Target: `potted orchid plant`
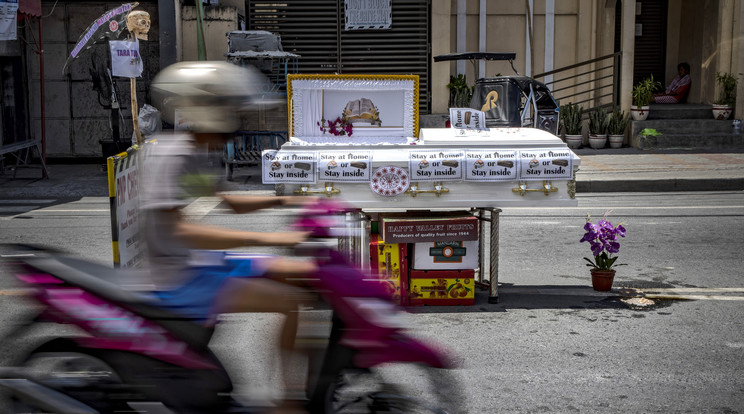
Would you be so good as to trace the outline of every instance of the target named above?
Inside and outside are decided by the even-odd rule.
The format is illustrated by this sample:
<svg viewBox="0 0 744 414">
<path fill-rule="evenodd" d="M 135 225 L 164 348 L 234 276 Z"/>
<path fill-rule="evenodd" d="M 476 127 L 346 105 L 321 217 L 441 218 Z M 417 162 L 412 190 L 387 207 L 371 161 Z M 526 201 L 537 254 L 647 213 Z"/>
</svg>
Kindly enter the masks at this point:
<svg viewBox="0 0 744 414">
<path fill-rule="evenodd" d="M 598 220 L 596 224 L 591 221 L 591 217 L 587 216 L 586 223 L 584 227 L 585 233 L 580 242 L 588 242 L 595 259 L 583 258 L 588 262 L 587 266 L 591 267 L 592 281 L 592 285 L 595 290 L 602 291 L 607 291 L 611 290 L 612 285 L 615 273 L 613 266 L 619 266 L 624 264 L 616 264 L 618 257 L 613 255 L 618 253 L 620 248 L 619 237 L 625 237 L 626 231 L 622 224 L 614 225 L 607 219 L 607 213 L 603 218 Z"/>
</svg>

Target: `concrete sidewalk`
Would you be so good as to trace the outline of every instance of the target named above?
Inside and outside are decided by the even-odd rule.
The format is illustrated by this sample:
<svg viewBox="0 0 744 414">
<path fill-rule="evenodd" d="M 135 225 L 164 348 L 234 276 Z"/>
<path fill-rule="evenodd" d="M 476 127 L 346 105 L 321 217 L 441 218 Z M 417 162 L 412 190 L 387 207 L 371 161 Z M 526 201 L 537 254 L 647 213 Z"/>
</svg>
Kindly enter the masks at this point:
<svg viewBox="0 0 744 414">
<path fill-rule="evenodd" d="M 577 184 L 577 192 L 633 192 L 698 191 L 744 191 L 744 150 L 697 151 L 683 150 L 663 150 L 647 151 L 630 148 L 621 149 L 580 149 L 575 151 L 581 158 L 581 166 L 576 176 Z"/>
<path fill-rule="evenodd" d="M 629 148 L 617 149 L 580 149 L 575 151 L 581 158 L 581 166 L 576 176 L 578 193 L 597 192 L 635 192 L 702 191 L 744 191 L 744 150 L 708 151 L 665 150 L 645 151 Z M 76 198 L 88 196 L 108 196 L 107 176 L 102 164 L 49 164 L 49 179 L 41 179 L 40 168 L 24 168 L 18 171 L 17 178 L 12 180 L 13 171 L 8 167 L 0 177 L 0 199 L 63 197 Z M 273 192 L 273 185 L 261 184 L 261 169 L 256 166 L 245 166 L 235 170 L 234 181 L 229 184 L 230 190 Z"/>
</svg>

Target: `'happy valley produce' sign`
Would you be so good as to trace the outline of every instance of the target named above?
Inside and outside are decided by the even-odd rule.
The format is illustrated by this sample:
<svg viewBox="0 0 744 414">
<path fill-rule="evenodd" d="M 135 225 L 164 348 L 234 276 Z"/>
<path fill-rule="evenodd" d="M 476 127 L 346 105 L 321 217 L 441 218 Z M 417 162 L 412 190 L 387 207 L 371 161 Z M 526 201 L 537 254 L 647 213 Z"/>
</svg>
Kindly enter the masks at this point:
<svg viewBox="0 0 744 414">
<path fill-rule="evenodd" d="M 382 217 L 381 235 L 385 243 L 409 243 L 478 240 L 478 218 L 468 215 L 459 215 L 461 216 L 437 217 Z"/>
</svg>

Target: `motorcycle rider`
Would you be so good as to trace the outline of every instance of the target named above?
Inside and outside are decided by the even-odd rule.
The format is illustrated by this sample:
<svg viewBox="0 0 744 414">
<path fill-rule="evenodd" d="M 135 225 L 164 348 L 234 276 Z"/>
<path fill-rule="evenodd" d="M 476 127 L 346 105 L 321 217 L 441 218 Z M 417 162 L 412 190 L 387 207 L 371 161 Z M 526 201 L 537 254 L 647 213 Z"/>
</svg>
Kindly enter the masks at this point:
<svg viewBox="0 0 744 414">
<path fill-rule="evenodd" d="M 217 315 L 224 313 L 255 312 L 278 312 L 286 316 L 280 340 L 286 392 L 300 391 L 287 378 L 288 359 L 292 355 L 298 320 L 297 305 L 313 300 L 308 292 L 287 282 L 287 278 L 309 274 L 316 270 L 314 263 L 285 257 L 244 258 L 239 260 L 227 260 L 222 250 L 250 246 L 292 246 L 306 239 L 307 232 L 263 232 L 241 231 L 191 222 L 184 217 L 183 208 L 197 197 L 218 196 L 237 213 L 247 213 L 265 208 L 302 205 L 312 198 L 285 196 L 250 196 L 220 193 L 217 185 L 219 172 L 209 173 L 208 151 L 210 146 L 221 154 L 226 142 L 241 126 L 240 112 L 261 87 L 264 77 L 254 71 L 225 62 L 177 62 L 162 70 L 151 83 L 152 100 L 167 122 L 173 124 L 186 122 L 189 130 L 160 135 L 145 152 L 142 212 L 144 219 L 143 231 L 148 248 L 152 278 L 163 306 L 209 325 L 215 324 Z"/>
</svg>

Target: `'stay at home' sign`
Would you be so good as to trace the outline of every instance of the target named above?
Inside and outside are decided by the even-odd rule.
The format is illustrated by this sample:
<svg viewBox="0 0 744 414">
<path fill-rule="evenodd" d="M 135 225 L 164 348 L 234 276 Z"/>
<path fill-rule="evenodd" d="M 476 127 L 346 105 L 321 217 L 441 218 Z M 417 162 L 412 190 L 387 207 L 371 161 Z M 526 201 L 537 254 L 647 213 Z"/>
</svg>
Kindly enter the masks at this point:
<svg viewBox="0 0 744 414">
<path fill-rule="evenodd" d="M 519 166 L 520 172 L 519 179 L 524 181 L 535 180 L 570 179 L 573 177 L 573 164 L 572 152 L 567 149 L 538 149 L 534 150 L 519 150 Z"/>
<path fill-rule="evenodd" d="M 450 117 L 450 121 L 453 128 L 458 129 L 471 129 L 480 130 L 485 129 L 486 122 L 485 121 L 485 114 L 484 112 L 469 108 L 449 108 Z"/>
<path fill-rule="evenodd" d="M 568 149 L 531 149 L 527 150 L 509 149 L 475 149 L 455 150 L 451 149 L 429 150 L 420 150 L 407 147 L 396 151 L 407 151 L 408 167 L 393 167 L 406 176 L 406 182 L 449 182 L 453 181 L 490 182 L 555 180 L 571 180 L 573 176 L 573 153 Z M 375 182 L 373 161 L 380 163 L 387 161 L 385 155 L 374 151 L 358 150 L 305 151 L 267 150 L 262 153 L 262 175 L 264 184 L 298 183 L 315 183 L 319 180 L 326 182 L 371 183 Z M 407 185 L 399 191 L 405 191 Z"/>
<path fill-rule="evenodd" d="M 329 151 L 325 152 L 319 152 L 318 167 L 318 175 L 320 180 L 332 182 L 369 182 L 370 178 L 372 157 L 370 151 Z"/>
<path fill-rule="evenodd" d="M 513 150 L 465 150 L 465 175 L 464 179 L 467 181 L 481 181 L 485 182 L 498 181 L 505 181 L 516 180 L 518 171 L 517 151 Z"/>
<path fill-rule="evenodd" d="M 431 151 L 411 151 L 409 154 L 409 173 L 411 181 L 446 181 L 463 180 L 462 170 L 464 151 L 439 150 Z"/>
<path fill-rule="evenodd" d="M 285 151 L 267 150 L 262 153 L 262 161 L 263 171 L 262 175 L 264 184 L 295 183 L 316 183 L 316 178 L 315 170 L 316 168 L 316 156 L 314 152 L 306 151 L 291 152 Z"/>
</svg>

